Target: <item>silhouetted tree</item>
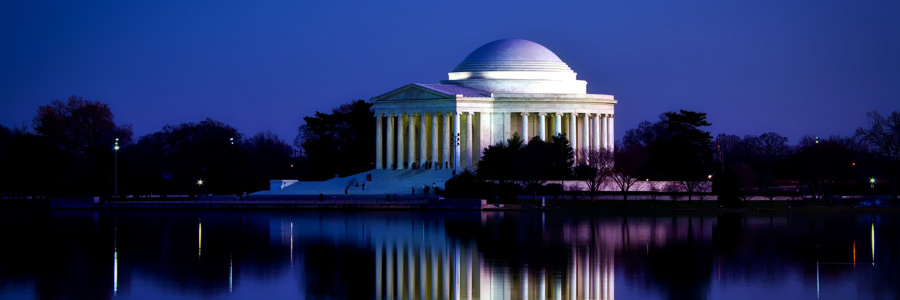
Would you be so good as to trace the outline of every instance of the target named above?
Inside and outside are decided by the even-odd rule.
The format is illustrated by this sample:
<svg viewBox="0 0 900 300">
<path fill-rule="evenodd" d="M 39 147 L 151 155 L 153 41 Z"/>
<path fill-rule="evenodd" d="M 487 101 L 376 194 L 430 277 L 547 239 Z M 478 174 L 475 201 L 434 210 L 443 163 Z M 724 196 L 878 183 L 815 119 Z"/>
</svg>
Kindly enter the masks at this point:
<svg viewBox="0 0 900 300">
<path fill-rule="evenodd" d="M 522 144 L 521 138 L 516 132 L 512 137 L 505 142 L 503 142 L 489 146 L 484 151 L 481 159 L 476 166 L 477 174 L 481 178 L 498 180 L 502 183 L 509 181 L 519 179 L 518 175 L 521 168 Z"/>
<path fill-rule="evenodd" d="M 858 128 L 856 134 L 887 166 L 893 187 L 893 198 L 895 206 L 898 199 L 898 180 L 900 169 L 900 112 L 894 111 L 887 117 L 883 116 L 876 111 L 867 113 L 868 128 Z"/>
<path fill-rule="evenodd" d="M 372 104 L 363 100 L 357 100 L 334 109 L 330 114 L 316 112 L 314 116 L 303 117 L 305 124 L 299 127 L 299 134 L 294 142 L 296 146 L 303 149 L 307 160 L 307 169 L 309 179 L 326 179 L 337 174 L 344 176 L 374 169 L 375 147 L 375 119 Z"/>
<path fill-rule="evenodd" d="M 64 177 L 58 176 L 64 171 L 70 175 L 70 161 L 66 160 L 67 155 L 46 137 L 29 133 L 25 127 L 10 129 L 0 125 L 0 179 L 0 195 L 15 197 L 38 196 L 42 197 L 58 195 L 65 190 L 60 190 L 61 178 L 72 178 L 69 176 Z"/>
<path fill-rule="evenodd" d="M 119 138 L 119 146 L 129 145 L 132 135 L 131 125 L 116 126 L 113 114 L 107 105 L 98 101 L 85 100 L 77 96 L 70 96 L 67 101 L 53 100 L 50 104 L 41 106 L 33 120 L 34 130 L 61 150 L 63 154 L 58 161 L 59 165 L 53 166 L 44 173 L 54 177 L 53 184 L 44 185 L 46 189 L 53 190 L 59 195 L 73 196 L 108 195 L 113 194 L 114 168 L 115 163 L 113 146 L 116 138 Z M 50 181 L 48 177 L 34 180 Z"/>
<path fill-rule="evenodd" d="M 240 143 L 242 136 L 234 127 L 211 119 L 207 119 L 198 123 L 183 123 L 176 126 L 167 125 L 159 132 L 141 137 L 136 144 L 128 149 L 128 154 L 131 160 L 130 168 L 136 177 L 146 181 L 136 188 L 136 193 L 177 194 L 237 194 L 248 190 L 244 168 L 247 164 L 246 152 Z"/>
<path fill-rule="evenodd" d="M 712 166 L 712 137 L 709 132 L 700 129 L 711 125 L 706 119 L 706 113 L 682 110 L 678 112 L 668 112 L 661 115 L 657 123 L 643 122 L 635 129 L 628 130 L 623 140 L 623 147 L 635 150 L 645 148 L 649 158 L 648 163 L 640 172 L 640 176 L 660 180 L 704 180 L 710 173 Z"/>
<path fill-rule="evenodd" d="M 649 170 L 651 147 L 647 146 L 643 143 L 629 143 L 616 148 L 616 152 L 614 158 L 615 163 L 612 176 L 611 177 L 619 190 L 623 195 L 623 201 L 627 201 L 627 197 L 630 190 L 636 183 L 642 174 L 656 174 Z"/>
<path fill-rule="evenodd" d="M 777 165 L 787 158 L 790 153 L 790 147 L 787 143 L 788 139 L 774 132 L 769 132 L 757 136 L 747 135 L 742 142 L 748 156 L 749 163 L 756 172 L 756 186 L 761 192 L 772 185 L 775 179 L 775 169 Z"/>
<path fill-rule="evenodd" d="M 578 164 L 574 169 L 575 177 L 585 183 L 588 188 L 590 195 L 590 200 L 594 202 L 594 197 L 596 193 L 601 187 L 603 183 L 614 175 L 614 161 L 613 152 L 605 148 L 598 150 L 581 150 L 578 159 Z"/>
<path fill-rule="evenodd" d="M 297 171 L 300 167 L 300 161 L 293 157 L 293 151 L 292 147 L 273 133 L 268 131 L 258 133 L 241 144 L 245 147 L 247 154 L 247 159 L 245 163 L 246 175 L 241 176 L 250 191 L 264 190 L 268 188 L 268 180 L 273 179 L 296 178 Z"/>
<path fill-rule="evenodd" d="M 838 137 L 831 137 L 827 139 L 821 139 L 807 135 L 802 138 L 787 163 L 790 169 L 794 171 L 793 177 L 806 184 L 810 192 L 817 198 L 821 195 L 826 198 L 830 198 L 834 182 L 846 181 L 854 178 L 852 164 L 852 154 L 845 141 Z"/>
</svg>

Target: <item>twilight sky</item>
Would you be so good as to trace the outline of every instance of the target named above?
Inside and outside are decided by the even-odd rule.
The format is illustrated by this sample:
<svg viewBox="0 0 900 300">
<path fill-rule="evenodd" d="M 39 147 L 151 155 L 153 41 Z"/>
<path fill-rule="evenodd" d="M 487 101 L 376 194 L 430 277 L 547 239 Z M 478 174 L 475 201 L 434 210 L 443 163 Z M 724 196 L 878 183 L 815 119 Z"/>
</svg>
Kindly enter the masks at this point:
<svg viewBox="0 0 900 300">
<path fill-rule="evenodd" d="M 803 135 L 849 135 L 865 122 L 865 113 L 875 109 L 885 113 L 900 109 L 900 0 L 645 1 L 641 0 L 586 1 L 355 1 L 87 1 L 0 1 L 0 125 L 29 126 L 38 106 L 73 95 L 109 103 L 119 123 L 132 123 L 136 137 L 159 130 L 163 125 L 199 121 L 207 117 L 228 123 L 248 136 L 267 129 L 292 142 L 303 117 L 357 99 L 367 99 L 409 83 L 436 83 L 478 46 L 500 38 L 522 38 L 538 42 L 558 54 L 587 84 L 588 93 L 613 94 L 620 101 L 616 107 L 616 139 L 642 120 L 655 120 L 661 112 L 684 109 L 708 112 L 713 132 L 743 135 L 774 131 L 786 136 L 792 145 Z"/>
</svg>

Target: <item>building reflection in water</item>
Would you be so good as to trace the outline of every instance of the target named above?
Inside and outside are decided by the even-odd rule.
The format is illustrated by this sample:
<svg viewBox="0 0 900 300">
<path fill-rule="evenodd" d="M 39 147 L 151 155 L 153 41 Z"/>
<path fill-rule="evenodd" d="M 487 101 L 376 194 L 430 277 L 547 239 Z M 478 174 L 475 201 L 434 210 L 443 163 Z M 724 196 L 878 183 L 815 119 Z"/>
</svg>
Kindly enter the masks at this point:
<svg viewBox="0 0 900 300">
<path fill-rule="evenodd" d="M 517 274 L 508 268 L 494 266 L 481 254 L 476 243 L 448 239 L 442 235 L 432 236 L 384 236 L 373 240 L 375 267 L 375 299 L 585 299 L 614 299 L 614 268 L 614 251 L 603 251 L 596 247 L 572 247 L 571 262 L 563 276 L 559 271 L 540 268 L 522 267 Z"/>
<path fill-rule="evenodd" d="M 872 266 L 875 260 L 875 226 L 877 222 L 880 235 L 879 268 L 860 268 L 859 272 L 882 272 L 895 269 L 897 246 L 886 240 L 895 230 L 865 216 L 827 220 L 842 225 L 857 221 L 856 231 L 819 231 L 822 218 L 804 216 L 746 217 L 741 215 L 683 216 L 605 216 L 481 213 L 370 213 L 366 214 L 310 213 L 284 215 L 252 214 L 207 214 L 207 248 L 203 251 L 201 218 L 187 213 L 173 226 L 144 226 L 157 218 L 150 213 L 144 219 L 123 221 L 123 241 L 119 241 L 114 217 L 113 265 L 109 267 L 108 256 L 103 255 L 102 273 L 107 277 L 112 267 L 112 296 L 128 296 L 136 281 L 142 284 L 157 275 L 159 282 L 189 282 L 178 293 L 234 293 L 238 298 L 263 284 L 282 284 L 277 292 L 324 299 L 543 299 L 615 299 L 618 267 L 620 298 L 653 293 L 671 297 L 706 298 L 711 292 L 731 286 L 748 285 L 745 279 L 733 275 L 741 272 L 787 277 L 795 273 L 807 280 L 801 288 L 810 296 L 832 295 L 834 277 L 853 275 L 856 258 L 856 240 L 871 239 Z M 804 245 L 841 245 L 835 248 L 808 246 L 817 256 L 809 257 L 807 251 L 787 252 L 753 248 L 761 239 L 798 241 Z M 118 249 L 123 249 L 122 287 L 120 295 Z M 887 276 L 871 286 L 891 286 L 893 272 Z M 759 268 L 759 253 L 763 253 L 765 268 Z M 196 237 L 198 257 L 191 253 Z M 196 219 L 198 235 L 190 233 Z M 168 253 L 169 257 L 155 258 L 156 253 Z M 101 286 L 109 296 L 108 281 Z M 158 238 L 145 239 L 146 231 Z M 161 245 L 152 241 L 169 241 Z"/>
</svg>

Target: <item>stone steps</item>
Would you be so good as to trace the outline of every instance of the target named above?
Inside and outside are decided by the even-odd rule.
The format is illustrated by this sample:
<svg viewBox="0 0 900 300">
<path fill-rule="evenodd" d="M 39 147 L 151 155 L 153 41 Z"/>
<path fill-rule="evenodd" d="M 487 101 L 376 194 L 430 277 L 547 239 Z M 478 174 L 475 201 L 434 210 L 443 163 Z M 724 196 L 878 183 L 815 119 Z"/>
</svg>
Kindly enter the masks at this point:
<svg viewBox="0 0 900 300">
<path fill-rule="evenodd" d="M 290 185 L 280 190 L 261 191 L 253 194 L 259 196 L 269 195 L 273 196 L 280 195 L 343 195 L 345 189 L 349 184 L 348 195 L 384 195 L 388 194 L 411 195 L 413 186 L 417 195 L 423 192 L 423 186 L 428 186 L 431 190 L 432 183 L 443 190 L 444 184 L 452 175 L 452 171 L 444 169 L 433 170 L 417 169 L 409 169 L 407 170 L 374 170 L 339 178 L 335 178 L 323 181 L 301 181 Z M 366 174 L 372 174 L 372 181 L 366 181 Z M 366 182 L 366 190 L 362 190 L 362 182 Z"/>
</svg>

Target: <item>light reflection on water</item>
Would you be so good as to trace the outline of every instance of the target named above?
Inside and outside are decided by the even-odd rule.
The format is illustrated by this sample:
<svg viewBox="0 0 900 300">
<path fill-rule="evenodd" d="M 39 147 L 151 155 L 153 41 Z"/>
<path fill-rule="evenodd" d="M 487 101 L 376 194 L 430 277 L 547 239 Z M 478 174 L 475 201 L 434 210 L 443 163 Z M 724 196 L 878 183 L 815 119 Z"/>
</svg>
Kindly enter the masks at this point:
<svg viewBox="0 0 900 300">
<path fill-rule="evenodd" d="M 346 212 L 106 211 L 98 212 L 66 211 L 38 212 L 1 212 L 3 241 L 8 241 L 0 260 L 0 298 L 153 298 L 306 299 L 744 299 L 767 298 L 874 299 L 895 298 L 898 294 L 900 244 L 896 239 L 899 227 L 894 215 L 838 214 L 651 214 L 620 216 L 615 215 L 515 212 Z M 871 264 L 856 256 L 856 240 L 870 238 Z M 113 260 L 108 261 L 108 249 L 113 248 Z M 876 249 L 876 229 L 880 239 Z"/>
</svg>

